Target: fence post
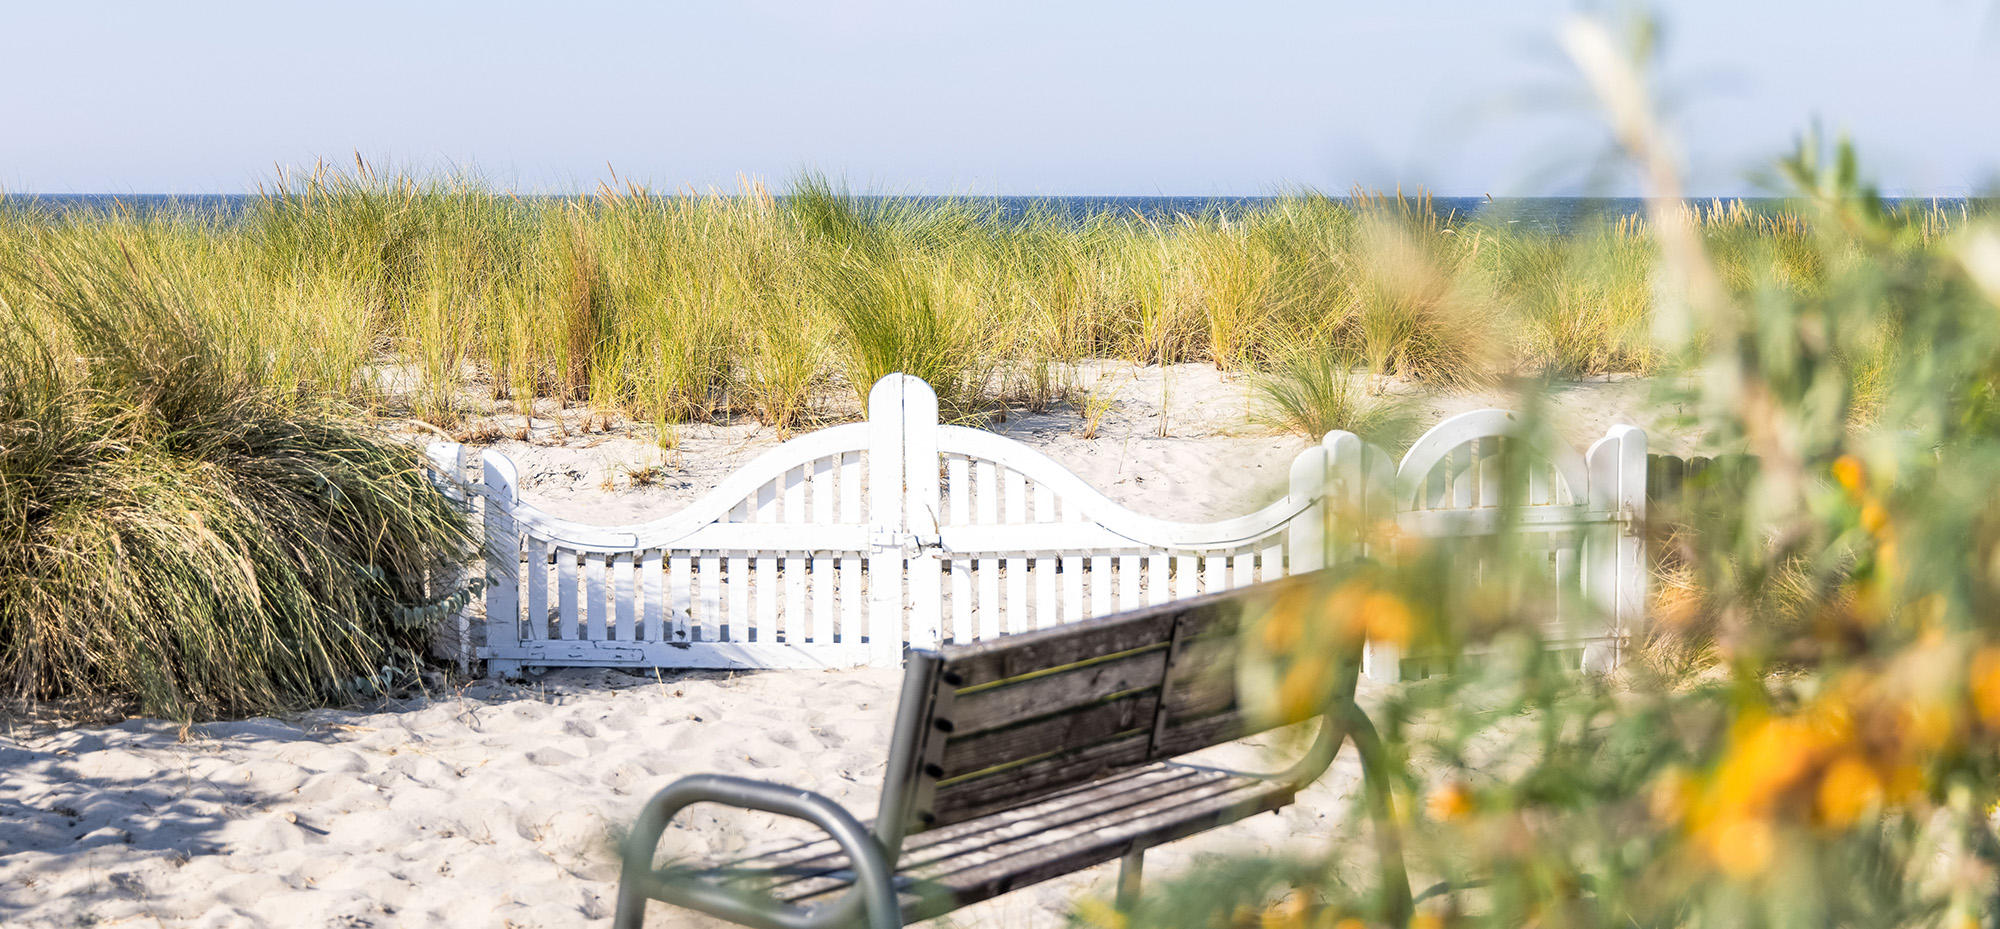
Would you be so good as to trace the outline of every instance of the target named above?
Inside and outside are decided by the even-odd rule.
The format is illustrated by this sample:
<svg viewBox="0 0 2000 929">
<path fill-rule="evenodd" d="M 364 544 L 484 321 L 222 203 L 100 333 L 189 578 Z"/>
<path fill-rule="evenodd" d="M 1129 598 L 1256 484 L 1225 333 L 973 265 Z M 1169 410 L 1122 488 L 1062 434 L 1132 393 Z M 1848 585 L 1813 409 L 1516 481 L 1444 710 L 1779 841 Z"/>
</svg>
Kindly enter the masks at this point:
<svg viewBox="0 0 2000 929">
<path fill-rule="evenodd" d="M 1378 522 L 1394 518 L 1395 499 L 1391 491 L 1396 479 L 1393 465 L 1386 454 L 1348 431 L 1329 432 L 1321 444 L 1329 450 L 1329 479 L 1328 498 L 1332 510 L 1329 555 L 1332 564 L 1349 563 L 1371 555 L 1393 557 L 1393 552 L 1373 552 L 1370 536 Z M 1401 649 L 1385 643 L 1369 642 L 1364 644 L 1362 673 L 1368 680 L 1382 682 L 1400 681 Z"/>
<path fill-rule="evenodd" d="M 1301 574 L 1324 567 L 1328 562 L 1328 526 L 1331 508 L 1328 497 L 1328 455 L 1325 447 L 1313 446 L 1302 451 L 1294 460 L 1289 473 L 1288 503 L 1300 508 L 1287 525 L 1287 574 Z"/>
<path fill-rule="evenodd" d="M 433 485 L 471 521 L 474 515 L 472 502 L 466 479 L 465 447 L 458 442 L 433 442 L 426 447 L 425 456 L 432 469 L 430 476 Z M 442 634 L 436 637 L 440 657 L 449 657 L 456 663 L 461 675 L 469 674 L 472 651 L 470 620 L 472 605 L 469 600 L 448 619 L 451 638 L 447 642 Z M 444 566 L 444 577 L 435 578 L 428 595 L 434 598 L 447 596 L 465 588 L 472 573 L 462 563 Z"/>
<path fill-rule="evenodd" d="M 941 506 L 938 407 L 935 391 L 923 380 L 906 376 L 903 393 L 903 471 L 906 533 L 915 533 L 913 546 L 903 547 L 908 567 L 908 640 L 911 648 L 935 648 L 941 642 L 943 621 L 942 584 L 942 560 L 935 542 L 941 530 Z"/>
<path fill-rule="evenodd" d="M 482 454 L 483 476 L 481 490 L 484 506 L 485 561 L 486 565 L 485 618 L 486 645 L 489 655 L 498 647 L 519 644 L 519 608 L 518 585 L 520 577 L 521 542 L 513 516 L 514 506 L 519 502 L 518 473 L 513 462 L 502 453 L 490 449 Z M 519 661 L 488 658 L 487 675 L 495 678 L 517 675 L 520 669 Z"/>
<path fill-rule="evenodd" d="M 1588 599 L 1606 624 L 1605 638 L 1586 645 L 1582 659 L 1585 671 L 1608 671 L 1621 662 L 1624 639 L 1636 633 L 1643 618 L 1649 566 L 1645 563 L 1642 532 L 1646 511 L 1647 457 L 1645 432 L 1631 425 L 1618 425 L 1590 447 L 1586 457 L 1589 511 L 1614 521 L 1592 528 L 1586 537 L 1584 556 L 1584 583 Z"/>
<path fill-rule="evenodd" d="M 870 548 L 868 559 L 868 632 L 870 663 L 877 666 L 894 666 L 900 662 L 903 642 L 902 624 L 904 567 L 901 538 L 905 530 L 904 453 L 904 399 L 906 375 L 892 374 L 880 379 L 870 390 L 868 401 L 868 461 L 867 506 Z"/>
</svg>

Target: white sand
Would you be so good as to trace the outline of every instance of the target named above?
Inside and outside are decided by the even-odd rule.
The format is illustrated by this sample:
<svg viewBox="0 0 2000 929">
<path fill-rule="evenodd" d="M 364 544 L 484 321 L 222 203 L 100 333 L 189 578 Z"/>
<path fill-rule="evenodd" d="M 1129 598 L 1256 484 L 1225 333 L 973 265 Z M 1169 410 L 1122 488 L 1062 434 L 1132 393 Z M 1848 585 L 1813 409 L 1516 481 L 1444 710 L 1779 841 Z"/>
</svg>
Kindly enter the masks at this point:
<svg viewBox="0 0 2000 929">
<path fill-rule="evenodd" d="M 533 688 L 480 683 L 459 693 L 368 712 L 332 711 L 196 727 L 183 739 L 172 724 L 139 719 L 109 728 L 14 729 L 0 739 L 0 926 L 592 926 L 608 921 L 615 890 L 614 840 L 649 793 L 686 774 L 724 771 L 824 791 L 864 815 L 872 810 L 885 756 L 897 673 L 860 671 L 682 675 L 659 683 L 608 672 L 556 672 Z M 1197 364 L 1164 369 L 1100 364 L 1083 375 L 1115 397 L 1094 438 L 1085 438 L 1078 408 L 1012 416 L 996 428 L 1044 451 L 1128 507 L 1182 521 L 1235 516 L 1282 492 L 1290 459 L 1306 441 L 1251 424 L 1248 384 Z M 779 438 L 753 425 L 686 426 L 677 454 L 664 453 L 648 430 L 621 424 L 604 433 L 581 433 L 578 410 L 558 437 L 553 414 L 538 418 L 530 442 L 498 442 L 522 467 L 525 497 L 566 518 L 618 524 L 657 517 L 681 507 Z M 1150 854 L 1149 875 L 1164 876 L 1192 866 L 1198 854 L 1271 847 L 1323 848 L 1352 800 L 1357 771 L 1349 754 L 1297 805 Z M 1552 397 L 1558 426 L 1580 448 L 1620 421 L 1648 427 L 1656 447 L 1686 453 L 1700 444 L 1670 439 L 1643 380 L 1624 379 L 1572 385 Z M 959 925 L 1055 926 L 1079 893 L 1108 893 L 1115 865 L 1000 898 L 949 919 Z M 769 821 L 730 820 L 698 807 L 669 838 L 691 852 L 730 853 L 762 838 Z M 1461 410 L 1511 403 L 1502 391 L 1413 398 L 1419 427 Z M 654 925 L 700 924 L 688 913 L 657 913 Z M 652 486 L 633 488 L 628 473 L 658 466 Z M 1229 761 L 1255 765 L 1255 749 L 1234 747 Z M 494 418 L 499 429 L 516 428 L 518 414 Z"/>
<path fill-rule="evenodd" d="M 899 671 L 853 671 L 691 675 L 662 682 L 602 671 L 556 671 L 533 687 L 479 683 L 460 693 L 367 712 L 319 711 L 293 719 L 259 719 L 195 726 L 182 741 L 174 725 L 139 719 L 109 728 L 22 732 L 0 737 L 0 926 L 579 927 L 608 924 L 618 871 L 613 845 L 647 795 L 686 773 L 717 772 L 773 780 L 826 793 L 861 815 L 871 815 L 880 785 Z M 1148 874 L 1163 879 L 1197 864 L 1200 855 L 1278 848 L 1312 850 L 1350 809 L 1359 769 L 1347 753 L 1299 804 L 1149 853 Z M 947 918 L 955 925 L 1056 926 L 1080 894 L 1109 895 L 1116 865 L 1109 865 L 997 899 Z M 726 856 L 764 842 L 809 834 L 797 825 L 700 806 L 689 809 L 664 846 L 670 853 Z M 1224 750 L 1220 761 L 1271 771 L 1283 760 L 1268 737 Z M 656 903 L 651 925 L 709 925 L 712 921 Z"/>
</svg>

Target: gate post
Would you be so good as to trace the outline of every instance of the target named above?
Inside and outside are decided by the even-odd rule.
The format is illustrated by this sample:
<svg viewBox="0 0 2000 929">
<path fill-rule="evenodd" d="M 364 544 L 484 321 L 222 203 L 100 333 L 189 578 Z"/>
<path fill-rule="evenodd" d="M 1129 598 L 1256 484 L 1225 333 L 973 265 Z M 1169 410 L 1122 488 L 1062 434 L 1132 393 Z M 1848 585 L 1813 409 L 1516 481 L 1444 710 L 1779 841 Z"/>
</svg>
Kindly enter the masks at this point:
<svg viewBox="0 0 2000 929">
<path fill-rule="evenodd" d="M 938 557 L 937 541 L 941 530 L 941 506 L 938 405 L 934 390 L 923 380 L 905 375 L 903 394 L 903 476 L 906 498 L 904 509 L 903 552 L 907 559 L 908 591 L 908 640 L 911 648 L 935 648 L 941 642 L 943 625 L 942 574 L 944 560 Z"/>
<path fill-rule="evenodd" d="M 1586 456 L 1590 514 L 1603 522 L 1587 531 L 1584 554 L 1586 595 L 1605 622 L 1607 638 L 1585 646 L 1583 664 L 1586 671 L 1608 671 L 1620 664 L 1625 638 L 1636 633 L 1643 620 L 1649 569 L 1642 534 L 1646 511 L 1647 438 L 1642 429 L 1618 424 L 1590 448 Z"/>
<path fill-rule="evenodd" d="M 916 380 L 902 374 L 890 374 L 873 385 L 868 396 L 868 475 L 866 509 L 869 528 L 867 633 L 870 665 L 892 667 L 900 663 L 904 639 L 902 625 L 904 572 L 902 538 L 906 531 L 904 479 L 905 401 L 906 381 Z"/>
<path fill-rule="evenodd" d="M 500 646 L 519 644 L 519 610 L 518 585 L 521 574 L 521 542 L 513 515 L 514 506 L 519 502 L 517 469 L 511 460 L 500 452 L 489 450 L 482 454 L 483 478 L 481 490 L 484 506 L 485 561 L 486 565 L 485 616 L 486 646 L 489 653 Z M 519 662 L 488 658 L 487 677 L 513 676 L 519 672 Z"/>
<path fill-rule="evenodd" d="M 432 469 L 430 476 L 433 485 L 470 521 L 474 515 L 473 504 L 467 488 L 464 445 L 456 442 L 433 442 L 426 447 L 425 456 Z M 433 654 L 454 660 L 461 675 L 468 675 L 473 654 L 470 620 L 473 605 L 469 599 L 448 618 L 449 632 L 434 629 Z M 435 600 L 466 589 L 473 574 L 468 566 L 456 563 L 442 568 L 442 576 L 434 575 L 427 596 Z"/>
<path fill-rule="evenodd" d="M 1329 525 L 1339 507 L 1338 502 L 1330 499 L 1329 456 L 1326 448 L 1316 445 L 1306 449 L 1295 458 L 1290 470 L 1288 500 L 1292 506 L 1302 506 L 1291 519 L 1287 527 L 1288 557 L 1287 575 L 1306 573 L 1326 566 L 1329 561 Z"/>
</svg>

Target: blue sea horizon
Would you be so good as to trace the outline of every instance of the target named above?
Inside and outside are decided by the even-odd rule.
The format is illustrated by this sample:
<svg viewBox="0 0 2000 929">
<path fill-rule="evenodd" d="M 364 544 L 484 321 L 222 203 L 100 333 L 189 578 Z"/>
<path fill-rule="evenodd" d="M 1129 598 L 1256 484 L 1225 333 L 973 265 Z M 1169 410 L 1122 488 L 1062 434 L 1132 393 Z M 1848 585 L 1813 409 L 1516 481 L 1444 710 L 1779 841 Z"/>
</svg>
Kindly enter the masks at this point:
<svg viewBox="0 0 2000 929">
<path fill-rule="evenodd" d="M 1056 195 L 927 196 L 862 195 L 863 201 L 954 201 L 990 205 L 1002 219 L 1054 214 L 1079 222 L 1107 214 L 1133 215 L 1156 221 L 1185 216 L 1231 216 L 1251 212 L 1281 200 L 1282 196 Z M 1484 224 L 1518 227 L 1541 232 L 1565 233 L 1590 224 L 1643 214 L 1646 200 L 1635 197 L 1433 197 L 1432 204 L 1440 215 Z M 225 219 L 240 215 L 258 194 L 0 194 L 0 204 L 70 216 L 104 215 L 123 209 L 141 216 L 174 211 L 204 213 Z M 1885 197 L 1890 206 L 1985 212 L 2000 206 L 2000 198 L 1960 197 Z M 1755 211 L 1777 211 L 1791 201 L 1776 197 L 1700 198 L 1687 198 L 1695 206 L 1739 200 Z M 532 195 L 523 199 L 571 200 L 584 195 Z M 1332 196 L 1333 201 L 1349 201 L 1347 196 Z"/>
</svg>

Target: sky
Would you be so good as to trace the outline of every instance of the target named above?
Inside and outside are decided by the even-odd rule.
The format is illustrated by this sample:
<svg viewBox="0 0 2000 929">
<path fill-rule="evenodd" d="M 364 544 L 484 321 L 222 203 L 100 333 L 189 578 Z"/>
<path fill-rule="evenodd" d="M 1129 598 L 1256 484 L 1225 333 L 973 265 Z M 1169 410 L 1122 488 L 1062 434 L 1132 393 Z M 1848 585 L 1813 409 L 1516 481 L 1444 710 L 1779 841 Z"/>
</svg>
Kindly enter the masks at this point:
<svg viewBox="0 0 2000 929">
<path fill-rule="evenodd" d="M 732 189 L 746 175 L 779 186 L 808 169 L 868 192 L 1079 195 L 1257 195 L 1298 188 L 1422 187 L 1443 195 L 1627 195 L 1641 192 L 1608 156 L 1609 137 L 1554 37 L 1575 0 L 1336 0 L 920 2 L 916 0 L 672 2 L 125 3 L 0 1 L 0 192 L 233 194 L 315 159 L 432 171 L 472 169 L 492 184 L 532 193 L 589 190 L 613 175 L 664 189 Z M 1686 157 L 1691 193 L 1722 196 L 1761 193 L 1756 174 L 1813 123 L 1855 137 L 1869 172 L 1892 194 L 1947 196 L 1986 191 L 2000 174 L 2000 0 L 1685 0 L 1657 10 L 1665 32 L 1658 86 Z"/>
</svg>

